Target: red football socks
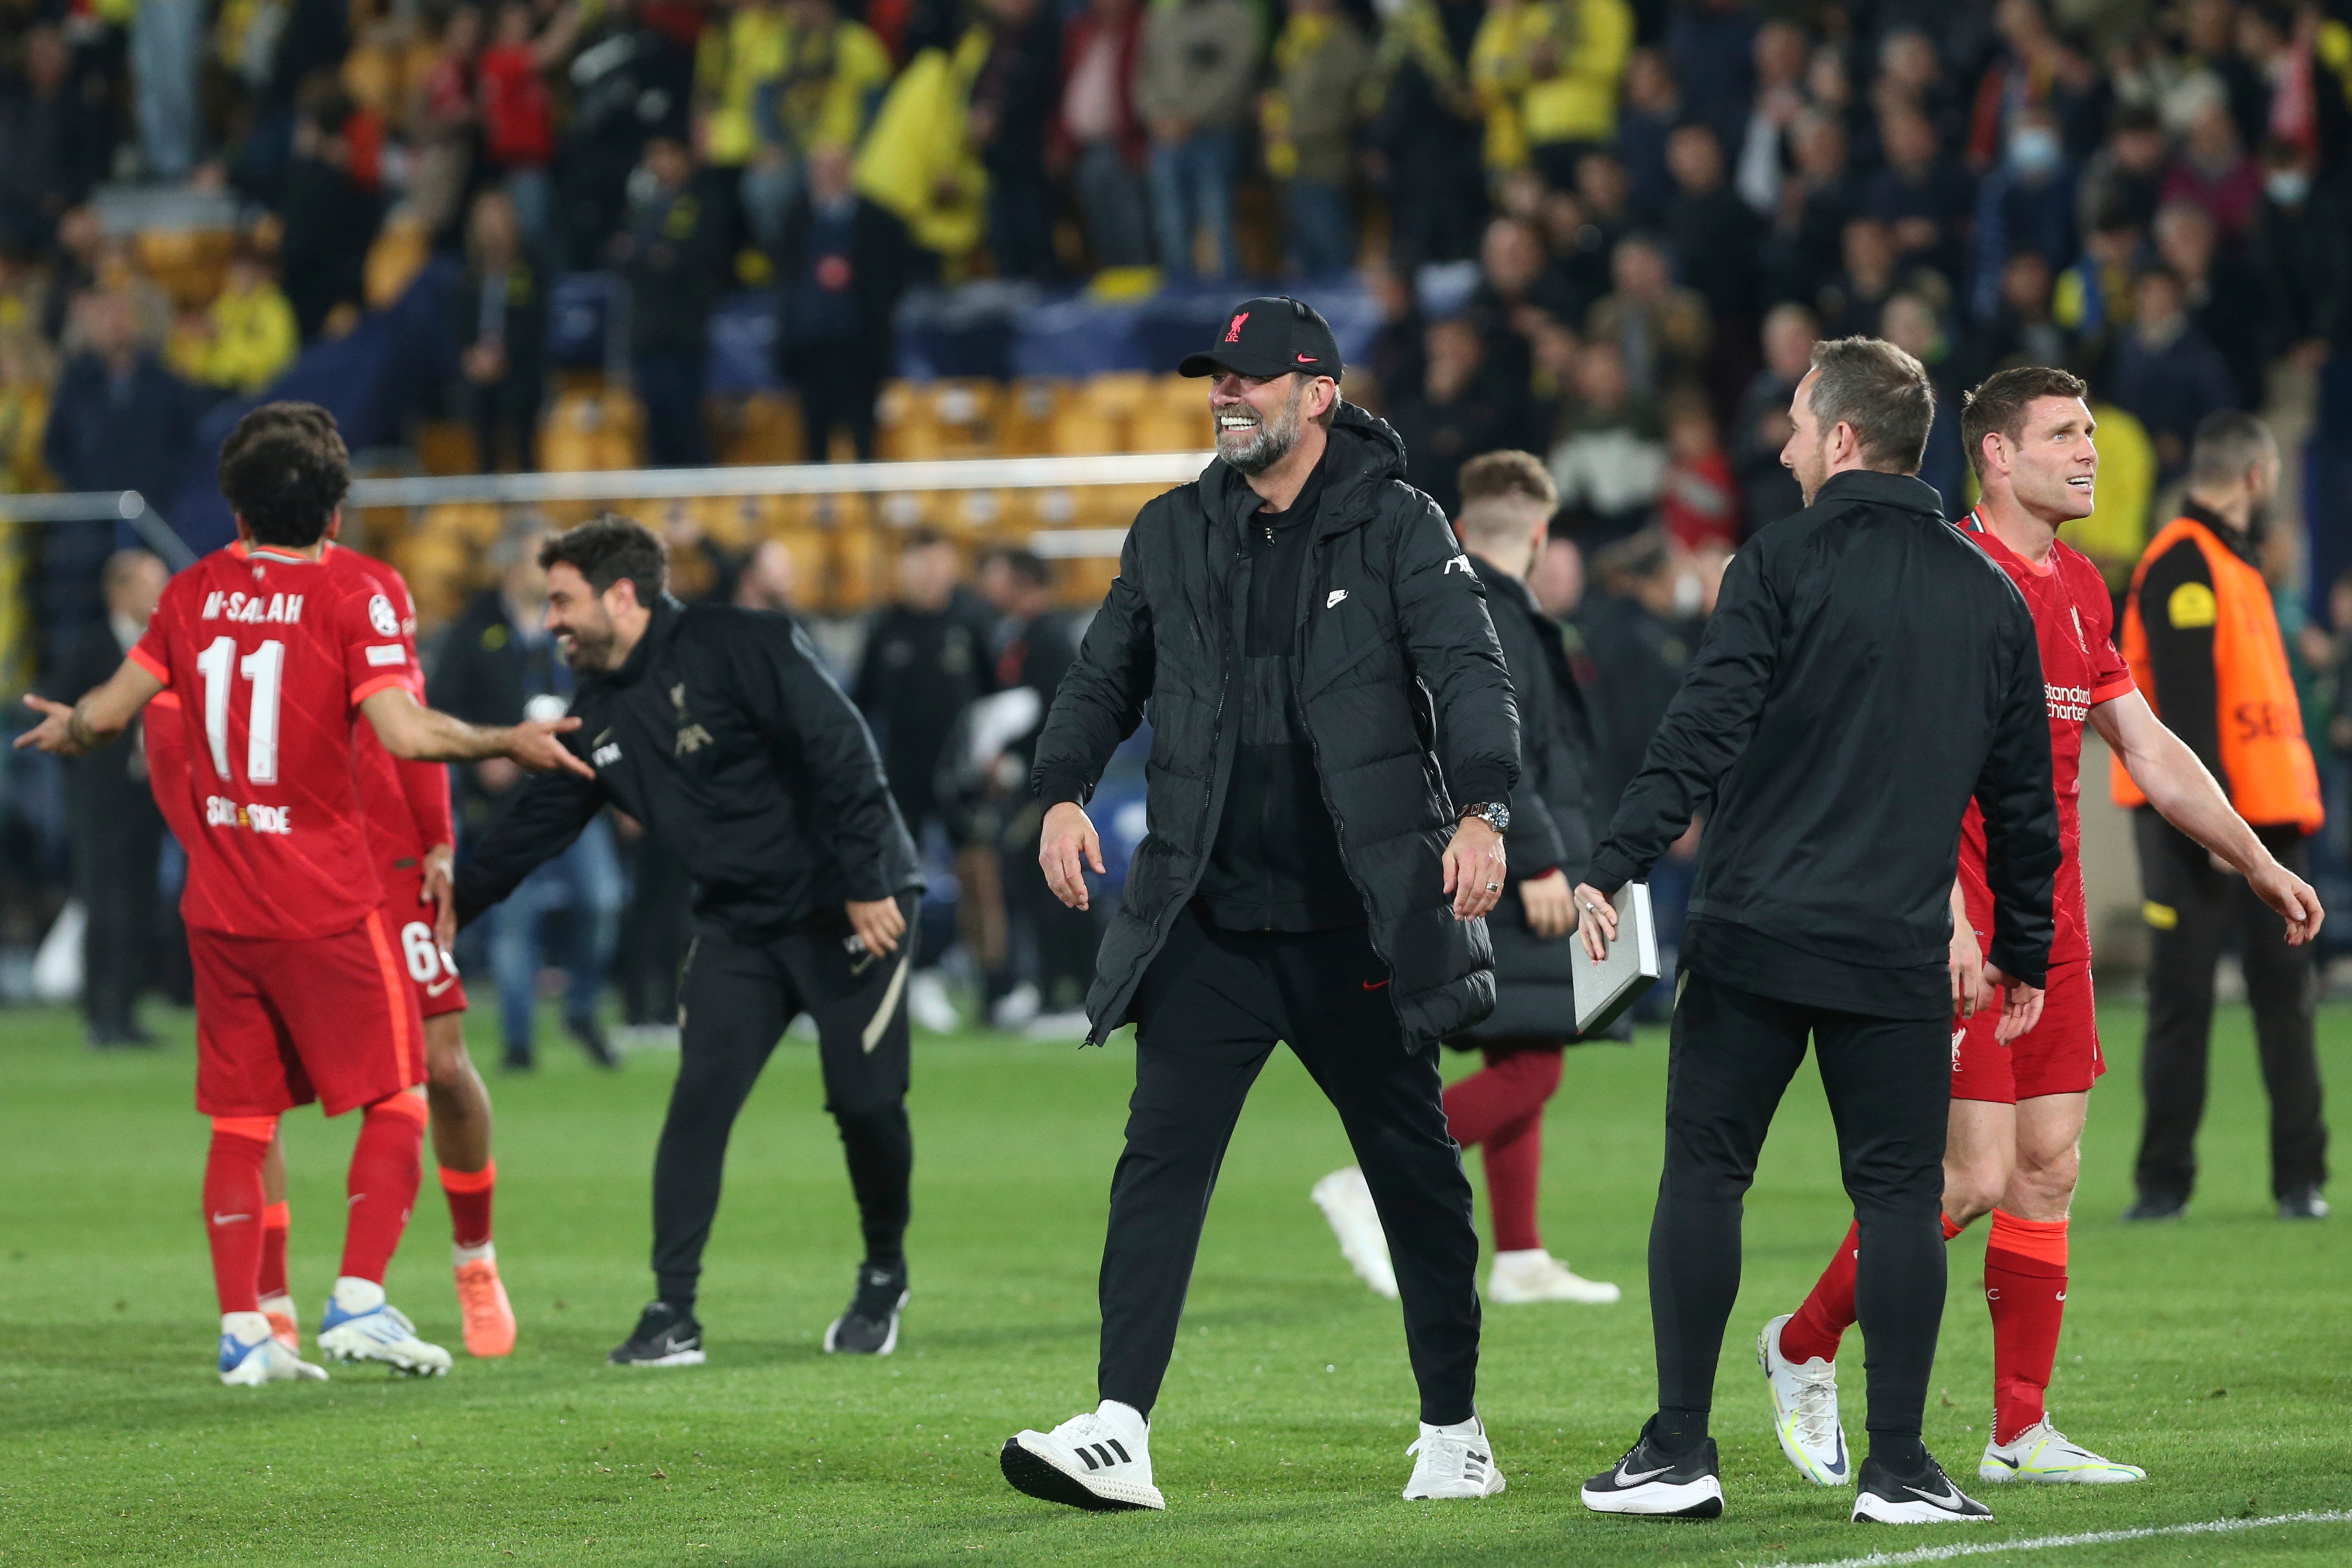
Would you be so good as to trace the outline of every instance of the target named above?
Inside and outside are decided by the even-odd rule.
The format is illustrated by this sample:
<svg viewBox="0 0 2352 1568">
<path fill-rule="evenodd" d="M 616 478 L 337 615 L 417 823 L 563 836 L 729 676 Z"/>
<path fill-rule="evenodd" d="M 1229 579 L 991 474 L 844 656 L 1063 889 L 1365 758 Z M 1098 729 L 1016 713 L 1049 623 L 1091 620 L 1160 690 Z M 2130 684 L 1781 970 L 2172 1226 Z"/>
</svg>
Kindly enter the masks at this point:
<svg viewBox="0 0 2352 1568">
<path fill-rule="evenodd" d="M 350 1195 L 346 1238 L 340 1275 L 381 1283 L 407 1224 L 421 1179 L 421 1151 L 428 1110 L 424 1098 L 402 1091 L 367 1107 L 350 1167 L 347 1190 Z"/>
<path fill-rule="evenodd" d="M 2067 1285 L 2068 1224 L 2065 1220 L 2034 1221 L 1994 1210 L 1984 1269 L 1984 1286 L 1994 1332 L 1994 1441 L 2007 1443 L 2044 1417 L 2044 1396 L 2054 1367 Z"/>
<path fill-rule="evenodd" d="M 1780 1352 L 1788 1361 L 1800 1363 L 1811 1359 L 1835 1361 L 1844 1331 L 1856 1321 L 1855 1279 L 1859 1243 L 1859 1223 L 1853 1224 L 1833 1258 L 1804 1301 L 1780 1331 Z M 1940 1216 L 1946 1242 L 1957 1237 L 1962 1228 L 1947 1215 Z"/>
<path fill-rule="evenodd" d="M 203 1186 L 203 1203 L 219 1306 L 223 1313 L 257 1311 L 263 1248 L 263 1215 L 267 1207 L 262 1175 L 263 1162 L 274 1132 L 274 1117 L 215 1118 Z"/>
<path fill-rule="evenodd" d="M 458 1172 L 445 1166 L 438 1168 L 438 1177 L 450 1210 L 454 1245 L 462 1247 L 477 1247 L 488 1244 L 492 1239 L 491 1213 L 497 1169 L 494 1159 L 478 1172 Z"/>
<path fill-rule="evenodd" d="M 1482 1146 L 1496 1251 L 1533 1250 L 1541 1247 L 1537 1219 L 1537 1197 L 1540 1175 L 1542 1112 L 1559 1082 L 1562 1052 L 1555 1049 L 1528 1049 L 1487 1054 L 1488 1066 L 1445 1089 L 1443 1100 L 1452 1135 L 1462 1147 Z"/>
<path fill-rule="evenodd" d="M 259 1270 L 258 1296 L 263 1300 L 288 1294 L 287 1252 L 290 1218 L 290 1205 L 286 1200 L 266 1205 L 262 1225 L 262 1245 Z"/>
</svg>

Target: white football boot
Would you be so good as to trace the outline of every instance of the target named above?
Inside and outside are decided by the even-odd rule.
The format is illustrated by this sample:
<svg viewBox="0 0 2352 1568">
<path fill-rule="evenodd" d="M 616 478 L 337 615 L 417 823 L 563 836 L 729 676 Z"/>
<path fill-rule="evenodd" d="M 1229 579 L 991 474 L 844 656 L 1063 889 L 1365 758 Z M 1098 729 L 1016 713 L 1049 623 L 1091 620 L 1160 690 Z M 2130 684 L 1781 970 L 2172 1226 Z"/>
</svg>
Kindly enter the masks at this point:
<svg viewBox="0 0 2352 1568">
<path fill-rule="evenodd" d="M 408 1318 L 387 1303 L 381 1284 L 345 1276 L 338 1279 L 326 1304 L 317 1339 L 318 1347 L 331 1359 L 341 1362 L 376 1362 L 410 1375 L 435 1376 L 447 1373 L 453 1361 L 447 1350 L 420 1340 Z"/>
<path fill-rule="evenodd" d="M 1165 1510 L 1165 1500 L 1154 1483 L 1148 1447 L 1149 1424 L 1138 1410 L 1118 1401 L 1104 1400 L 1097 1411 L 1080 1414 L 1047 1432 L 1025 1429 L 1005 1442 L 1000 1455 L 1001 1469 L 1010 1484 L 1026 1495 L 1093 1511 Z"/>
<path fill-rule="evenodd" d="M 1786 1457 L 1807 1479 L 1822 1486 L 1843 1486 L 1853 1479 L 1851 1457 L 1841 1424 L 1834 1362 L 1813 1358 L 1798 1364 L 1780 1354 L 1779 1336 L 1792 1314 L 1774 1318 L 1766 1324 L 1757 1339 L 1757 1355 L 1771 1389 L 1776 1436 Z"/>
<path fill-rule="evenodd" d="M 2086 1449 L 2060 1434 L 2045 1417 L 2005 1444 L 1989 1441 L 1979 1466 L 1979 1479 L 1991 1483 L 2023 1482 L 2051 1484 L 2113 1484 L 2146 1480 L 2146 1471 L 2140 1467 L 2112 1461 Z"/>
<path fill-rule="evenodd" d="M 243 1311 L 223 1314 L 218 1350 L 218 1374 L 225 1386 L 257 1386 L 274 1381 L 327 1380 L 329 1375 L 323 1368 L 304 1362 L 277 1340 L 264 1313 Z"/>
<path fill-rule="evenodd" d="M 1385 1235 L 1374 1203 L 1360 1167 L 1350 1165 L 1319 1179 L 1309 1194 L 1337 1236 L 1343 1257 L 1359 1278 L 1377 1295 L 1389 1300 L 1398 1300 L 1399 1293 Z"/>
<path fill-rule="evenodd" d="M 300 1346 L 298 1311 L 290 1296 L 279 1294 L 260 1298 L 259 1310 L 268 1322 L 273 1337 L 286 1349 L 299 1357 Z"/>
<path fill-rule="evenodd" d="M 1562 1301 L 1587 1304 L 1614 1304 L 1621 1299 L 1621 1289 L 1615 1284 L 1584 1279 L 1542 1248 L 1496 1252 L 1491 1266 L 1486 1299 L 1492 1304 L 1519 1304 Z"/>
<path fill-rule="evenodd" d="M 1421 1422 L 1418 1439 L 1409 1447 L 1406 1453 L 1418 1456 L 1411 1479 L 1402 1496 L 1408 1500 L 1484 1498 L 1505 1491 L 1506 1479 L 1494 1459 L 1492 1447 L 1479 1418 L 1474 1415 L 1468 1421 L 1442 1427 Z"/>
</svg>

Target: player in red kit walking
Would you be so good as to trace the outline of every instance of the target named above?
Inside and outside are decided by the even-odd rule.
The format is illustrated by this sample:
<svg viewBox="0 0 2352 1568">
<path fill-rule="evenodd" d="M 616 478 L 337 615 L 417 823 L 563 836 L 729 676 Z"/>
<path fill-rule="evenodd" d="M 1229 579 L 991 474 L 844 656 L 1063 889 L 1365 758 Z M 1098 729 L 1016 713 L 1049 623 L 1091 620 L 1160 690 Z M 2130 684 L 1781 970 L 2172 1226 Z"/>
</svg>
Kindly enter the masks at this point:
<svg viewBox="0 0 2352 1568">
<path fill-rule="evenodd" d="M 236 517 L 240 539 L 174 577 L 142 639 L 111 679 L 72 707 L 27 697 L 45 717 L 16 743 L 71 756 L 114 739 L 157 693 L 173 689 L 189 788 L 189 878 L 182 906 L 197 981 L 197 1108 L 214 1121 L 203 1196 L 222 1317 L 218 1370 L 233 1385 L 323 1375 L 277 1343 L 259 1309 L 265 1157 L 282 1111 L 317 1099 L 329 1115 L 365 1110 L 351 1167 L 349 1216 L 341 1269 L 323 1314 L 318 1343 L 333 1359 L 377 1361 L 416 1374 L 446 1371 L 447 1352 L 425 1342 L 384 1297 L 383 1279 L 416 1194 L 425 1110 L 422 1017 L 380 910 L 383 896 L 356 783 L 354 731 L 362 715 L 394 758 L 456 762 L 504 754 L 530 770 L 586 769 L 556 741 L 570 720 L 483 730 L 422 707 L 410 686 L 415 663 L 381 580 L 329 543 L 348 484 L 348 455 L 330 416 L 313 405 L 269 404 L 246 416 L 223 446 L 219 480 Z"/>
<path fill-rule="evenodd" d="M 2060 525 L 2093 510 L 2096 458 L 2085 384 L 2063 370 L 2027 366 L 1997 372 L 1967 398 L 1961 431 L 1982 489 L 1981 504 L 1959 525 L 2015 583 L 2034 616 L 2042 666 L 2063 853 L 2053 900 L 2055 928 L 2043 1007 L 2011 1037 L 1983 994 L 1981 956 L 1992 925 L 1982 818 L 1972 802 L 1964 819 L 1953 931 L 1954 1061 L 1943 1205 L 1948 1239 L 1988 1212 L 1991 1216 L 1983 1284 L 1994 1330 L 1994 1418 L 1979 1473 L 1986 1482 L 2107 1483 L 2144 1480 L 2142 1468 L 2105 1459 L 2058 1433 L 2045 1409 L 2067 1291 L 2067 1226 L 2090 1088 L 2102 1072 L 2080 857 L 2079 772 L 2084 723 L 2095 728 L 2166 819 L 2231 867 L 2286 921 L 2290 943 L 2310 941 L 2324 917 L 2316 894 L 2266 850 L 2193 752 L 2158 720 L 2112 642 L 2112 600 L 2095 565 L 2056 538 Z M 1797 1313 L 1770 1320 L 1759 1336 L 1759 1356 L 1772 1387 L 1779 1438 L 1791 1463 L 1821 1485 L 1845 1481 L 1847 1459 L 1837 1405 L 1835 1354 L 1854 1310 L 1856 1232 L 1853 1231 Z"/>
</svg>

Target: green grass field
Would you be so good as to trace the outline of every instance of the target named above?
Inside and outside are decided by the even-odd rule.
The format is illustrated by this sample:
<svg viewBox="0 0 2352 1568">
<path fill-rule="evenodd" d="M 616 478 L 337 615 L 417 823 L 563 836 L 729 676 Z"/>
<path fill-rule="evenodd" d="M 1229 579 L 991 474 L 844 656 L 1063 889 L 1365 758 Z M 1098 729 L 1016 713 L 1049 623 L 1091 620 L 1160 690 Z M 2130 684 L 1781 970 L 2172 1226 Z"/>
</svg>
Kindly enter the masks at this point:
<svg viewBox="0 0 2352 1568">
<path fill-rule="evenodd" d="M 1729 1512 L 1713 1524 L 1601 1521 L 1580 1509 L 1575 1487 L 1626 1445 L 1654 1398 L 1642 1257 L 1658 1164 L 1660 1041 L 1575 1053 L 1549 1117 L 1545 1239 L 1581 1271 L 1625 1285 L 1622 1305 L 1491 1310 L 1480 1393 L 1510 1490 L 1480 1504 L 1401 1502 L 1415 1407 L 1396 1311 L 1355 1285 L 1306 1192 L 1346 1155 L 1335 1118 L 1286 1053 L 1260 1082 L 1228 1160 L 1154 1437 L 1166 1514 L 1079 1515 L 1013 1494 L 996 1470 L 1002 1439 L 1093 1404 L 1095 1264 L 1130 1069 L 1128 1055 L 976 1039 L 918 1043 L 913 1301 L 894 1358 L 855 1362 L 818 1352 L 857 1260 L 851 1209 L 808 1045 L 784 1046 L 738 1127 L 703 1293 L 711 1365 L 630 1373 L 602 1363 L 646 1298 L 649 1160 L 671 1062 L 648 1056 L 599 1077 L 558 1047 L 536 1078 L 497 1080 L 501 1261 L 523 1328 L 517 1355 L 423 1384 L 341 1370 L 330 1384 L 225 1391 L 213 1377 L 214 1303 L 196 1209 L 205 1127 L 190 1108 L 191 1023 L 170 1017 L 166 1052 L 98 1058 L 65 1015 L 13 1012 L 0 1021 L 0 1189 L 9 1194 L 0 1255 L 0 1563 L 1770 1563 L 2352 1507 L 2352 1220 L 2289 1227 L 2269 1214 L 2260 1100 L 2244 1010 L 2224 1012 L 2200 1196 L 2185 1225 L 2135 1231 L 2119 1225 L 2136 1120 L 2137 1013 L 2108 1015 L 2116 1073 L 2095 1100 L 2054 1413 L 2069 1431 L 2152 1472 L 2138 1488 L 1986 1491 L 1999 1520 L 1969 1533 L 1860 1531 L 1844 1522 L 1846 1497 L 1804 1485 L 1777 1454 L 1748 1342 L 1760 1320 L 1793 1305 L 1846 1224 L 1825 1110 L 1810 1071 L 1791 1090 L 1748 1207 L 1746 1291 L 1730 1332 L 1717 1405 Z M 1978 1292 L 1982 1229 L 1958 1243 L 1927 1439 L 1968 1485 L 1988 1417 L 1990 1332 Z M 2352 1524 L 2338 1521 L 1990 1555 L 2040 1564 L 2350 1562 Z M 342 1170 L 354 1124 L 289 1116 L 297 1298 L 312 1323 L 340 1247 Z M 444 1209 L 430 1175 L 390 1289 L 428 1337 L 457 1343 Z M 2323 1034 L 2332 1077 L 2352 1081 L 2352 1011 L 2331 1009 Z M 1848 1340 L 1848 1428 L 1860 1437 L 1860 1342 Z"/>
</svg>

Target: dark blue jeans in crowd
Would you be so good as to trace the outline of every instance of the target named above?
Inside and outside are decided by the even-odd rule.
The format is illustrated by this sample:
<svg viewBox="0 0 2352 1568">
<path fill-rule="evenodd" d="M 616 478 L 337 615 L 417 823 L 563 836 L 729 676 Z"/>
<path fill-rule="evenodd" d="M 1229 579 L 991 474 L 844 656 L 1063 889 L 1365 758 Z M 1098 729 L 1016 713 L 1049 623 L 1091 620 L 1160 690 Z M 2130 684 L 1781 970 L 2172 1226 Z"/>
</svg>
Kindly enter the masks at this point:
<svg viewBox="0 0 2352 1568">
<path fill-rule="evenodd" d="M 570 916 L 570 943 L 564 965 L 569 982 L 565 1001 L 566 1018 L 581 1022 L 593 1017 L 614 953 L 625 897 L 622 875 L 609 818 L 599 815 L 567 851 L 536 868 L 507 899 L 488 910 L 490 961 L 499 999 L 505 1058 L 509 1065 L 526 1065 L 532 1060 L 541 925 L 547 913 L 564 909 Z"/>
<path fill-rule="evenodd" d="M 1356 236 L 1349 197 L 1344 187 L 1328 182 L 1300 178 L 1286 182 L 1281 189 L 1285 209 L 1288 259 L 1293 268 L 1307 279 L 1331 278 L 1348 271 L 1355 261 Z"/>
<path fill-rule="evenodd" d="M 656 350 L 636 352 L 631 359 L 636 394 L 645 410 L 649 463 L 655 467 L 700 467 L 709 462 L 701 410 L 705 382 L 704 355 L 698 352 Z"/>
<path fill-rule="evenodd" d="M 1227 129 L 1202 129 L 1184 142 L 1158 143 L 1152 148 L 1150 172 L 1155 226 L 1163 269 L 1173 279 L 1193 278 L 1193 240 L 1197 230 L 1207 227 L 1216 260 L 1213 277 L 1230 277 L 1240 269 L 1234 233 L 1233 201 L 1239 147 L 1237 132 Z"/>
</svg>

